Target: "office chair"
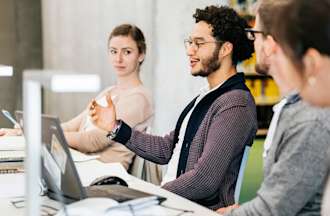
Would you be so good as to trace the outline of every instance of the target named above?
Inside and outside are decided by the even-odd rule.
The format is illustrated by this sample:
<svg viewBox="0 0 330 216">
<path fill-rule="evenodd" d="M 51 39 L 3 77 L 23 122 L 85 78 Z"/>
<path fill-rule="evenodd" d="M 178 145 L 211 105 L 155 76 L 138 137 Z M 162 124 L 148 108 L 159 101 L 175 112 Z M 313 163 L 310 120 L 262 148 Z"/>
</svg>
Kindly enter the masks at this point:
<svg viewBox="0 0 330 216">
<path fill-rule="evenodd" d="M 247 164 L 249 152 L 250 152 L 251 146 L 246 145 L 244 151 L 243 156 L 241 162 L 241 163 L 237 180 L 235 188 L 234 198 L 235 202 L 235 204 L 237 204 L 239 203 L 239 199 L 241 190 L 241 187 L 243 182 L 244 172 Z"/>
<path fill-rule="evenodd" d="M 152 162 L 146 160 L 142 158 L 137 155 L 136 154 L 131 165 L 128 172 L 132 175 L 138 178 L 156 185 L 160 185 L 163 176 L 162 169 L 161 165 L 158 165 Z M 146 130 L 146 134 L 151 132 L 151 128 L 149 126 Z"/>
</svg>

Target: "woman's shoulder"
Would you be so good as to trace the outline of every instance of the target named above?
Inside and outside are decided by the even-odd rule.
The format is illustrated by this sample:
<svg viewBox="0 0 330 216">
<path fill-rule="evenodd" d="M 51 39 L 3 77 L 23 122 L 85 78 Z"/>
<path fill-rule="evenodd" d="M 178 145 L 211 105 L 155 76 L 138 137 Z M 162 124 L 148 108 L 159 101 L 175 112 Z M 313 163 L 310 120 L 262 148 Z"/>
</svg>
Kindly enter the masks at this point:
<svg viewBox="0 0 330 216">
<path fill-rule="evenodd" d="M 133 94 L 137 93 L 150 94 L 150 93 L 149 89 L 145 87 L 145 86 L 141 84 L 142 85 L 139 85 L 135 87 L 131 88 L 127 90 L 127 94 Z"/>
<path fill-rule="evenodd" d="M 147 89 L 144 85 L 140 85 L 138 86 L 137 86 L 128 90 L 124 93 L 124 95 L 129 96 L 143 97 L 150 102 L 151 102 L 152 98 L 151 92 L 150 92 L 148 88 Z"/>
<path fill-rule="evenodd" d="M 143 86 L 139 86 L 134 88 L 123 91 L 119 96 L 117 102 L 115 102 L 115 106 L 116 106 L 118 113 L 119 111 L 118 116 L 122 115 L 123 116 L 132 115 L 140 121 L 144 121 L 152 116 L 154 112 L 153 107 L 151 96 L 149 94 L 147 89 Z"/>
</svg>

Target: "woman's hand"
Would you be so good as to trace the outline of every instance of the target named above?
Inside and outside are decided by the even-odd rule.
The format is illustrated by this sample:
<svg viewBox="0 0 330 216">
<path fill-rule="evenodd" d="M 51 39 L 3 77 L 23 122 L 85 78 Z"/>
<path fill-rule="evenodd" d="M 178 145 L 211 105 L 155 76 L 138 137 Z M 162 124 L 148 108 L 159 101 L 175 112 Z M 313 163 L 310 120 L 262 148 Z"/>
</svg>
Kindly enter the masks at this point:
<svg viewBox="0 0 330 216">
<path fill-rule="evenodd" d="M 108 105 L 105 107 L 101 106 L 97 103 L 95 99 L 90 103 L 89 108 L 89 114 L 94 125 L 106 131 L 110 131 L 114 128 L 116 121 L 116 112 L 110 95 L 109 93 L 106 97 Z"/>
<path fill-rule="evenodd" d="M 1 128 L 0 131 L 0 136 L 21 136 L 22 134 L 22 130 L 19 128 Z"/>
<path fill-rule="evenodd" d="M 233 204 L 233 205 L 221 208 L 219 208 L 216 212 L 220 214 L 224 214 L 229 212 L 234 209 L 239 208 L 239 205 L 237 204 Z"/>
</svg>

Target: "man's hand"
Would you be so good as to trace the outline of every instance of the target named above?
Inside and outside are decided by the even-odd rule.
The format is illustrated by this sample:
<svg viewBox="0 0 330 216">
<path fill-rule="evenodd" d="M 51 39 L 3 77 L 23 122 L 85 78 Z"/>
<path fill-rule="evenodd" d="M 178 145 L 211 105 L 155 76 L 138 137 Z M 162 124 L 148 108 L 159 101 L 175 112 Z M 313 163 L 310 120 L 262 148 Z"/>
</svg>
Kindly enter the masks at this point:
<svg viewBox="0 0 330 216">
<path fill-rule="evenodd" d="M 110 131 L 114 128 L 116 121 L 116 115 L 115 108 L 114 106 L 110 95 L 107 95 L 106 97 L 108 105 L 107 107 L 100 106 L 95 100 L 92 101 L 89 106 L 89 114 L 94 125 L 106 131 Z"/>
<path fill-rule="evenodd" d="M 233 205 L 221 208 L 219 208 L 216 212 L 220 214 L 224 214 L 229 212 L 234 209 L 239 208 L 239 205 L 237 204 L 235 204 Z"/>
</svg>

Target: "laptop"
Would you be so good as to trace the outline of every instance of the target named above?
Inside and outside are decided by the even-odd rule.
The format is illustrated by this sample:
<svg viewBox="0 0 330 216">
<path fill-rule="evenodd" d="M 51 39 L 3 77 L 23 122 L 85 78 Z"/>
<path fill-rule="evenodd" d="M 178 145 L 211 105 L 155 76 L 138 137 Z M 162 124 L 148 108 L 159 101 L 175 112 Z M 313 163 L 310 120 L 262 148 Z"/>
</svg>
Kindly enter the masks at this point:
<svg viewBox="0 0 330 216">
<path fill-rule="evenodd" d="M 124 202 L 140 198 L 155 197 L 158 201 L 160 203 L 166 200 L 166 198 L 136 190 L 122 185 L 104 185 L 83 187 L 74 163 L 72 159 L 71 154 L 58 118 L 53 116 L 46 115 L 42 115 L 42 176 L 43 182 L 47 190 L 47 195 L 52 199 L 58 200 L 66 203 L 70 203 L 90 197 L 105 197 L 113 199 L 119 202 Z M 22 119 L 22 112 L 16 112 L 16 117 Z M 60 200 L 58 192 L 60 192 L 62 196 Z"/>
</svg>

